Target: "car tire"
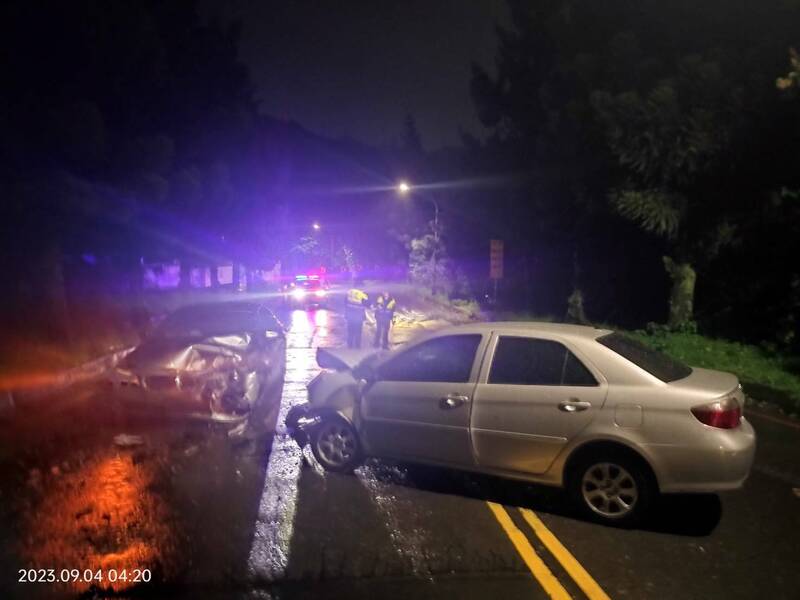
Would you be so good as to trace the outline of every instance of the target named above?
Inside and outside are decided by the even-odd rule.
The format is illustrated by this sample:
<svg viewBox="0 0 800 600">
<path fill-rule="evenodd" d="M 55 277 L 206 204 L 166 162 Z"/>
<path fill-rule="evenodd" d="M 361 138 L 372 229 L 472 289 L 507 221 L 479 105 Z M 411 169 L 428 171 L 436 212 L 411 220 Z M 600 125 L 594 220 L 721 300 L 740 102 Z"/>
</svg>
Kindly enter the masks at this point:
<svg viewBox="0 0 800 600">
<path fill-rule="evenodd" d="M 648 513 L 657 494 L 657 486 L 650 471 L 641 459 L 634 458 L 625 452 L 607 451 L 581 457 L 570 470 L 567 487 L 572 502 L 585 517 L 595 522 L 620 527 L 629 527 L 639 524 Z"/>
<path fill-rule="evenodd" d="M 315 429 L 312 435 L 311 446 L 312 452 L 317 461 L 328 471 L 343 473 L 350 472 L 361 463 L 361 447 L 357 432 L 353 426 L 343 418 L 330 416 L 325 418 Z"/>
</svg>

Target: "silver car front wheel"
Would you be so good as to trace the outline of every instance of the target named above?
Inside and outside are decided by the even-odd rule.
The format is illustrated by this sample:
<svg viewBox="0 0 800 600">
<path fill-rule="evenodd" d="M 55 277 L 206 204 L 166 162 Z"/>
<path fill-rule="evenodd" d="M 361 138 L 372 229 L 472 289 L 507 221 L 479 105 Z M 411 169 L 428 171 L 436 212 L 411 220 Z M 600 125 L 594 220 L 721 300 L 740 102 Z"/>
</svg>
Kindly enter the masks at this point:
<svg viewBox="0 0 800 600">
<path fill-rule="evenodd" d="M 339 418 L 330 418 L 323 421 L 314 432 L 312 447 L 313 454 L 319 463 L 327 470 L 339 472 L 351 471 L 360 461 L 360 446 L 357 434 L 353 427 L 346 420 Z"/>
<path fill-rule="evenodd" d="M 623 518 L 635 510 L 636 504 L 639 498 L 639 490 L 635 479 L 627 470 L 620 465 L 608 462 L 602 462 L 591 466 L 585 471 L 581 483 L 581 491 L 583 499 L 587 506 L 603 518 L 612 519 Z"/>
</svg>

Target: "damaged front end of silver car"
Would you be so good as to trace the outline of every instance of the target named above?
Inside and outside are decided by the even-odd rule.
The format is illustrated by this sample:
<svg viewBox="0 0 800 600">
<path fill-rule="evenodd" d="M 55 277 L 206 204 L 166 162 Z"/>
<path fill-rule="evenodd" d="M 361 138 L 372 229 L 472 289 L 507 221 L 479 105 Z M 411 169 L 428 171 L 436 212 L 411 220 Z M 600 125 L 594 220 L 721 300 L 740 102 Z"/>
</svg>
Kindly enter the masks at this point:
<svg viewBox="0 0 800 600">
<path fill-rule="evenodd" d="M 287 414 L 285 421 L 287 431 L 301 449 L 307 445 L 311 440 L 314 429 L 322 423 L 322 416 L 318 411 L 314 411 L 308 403 L 304 403 L 292 407 Z"/>
<path fill-rule="evenodd" d="M 366 384 L 358 370 L 382 353 L 371 349 L 359 350 L 332 348 L 317 348 L 317 362 L 324 370 L 308 384 L 308 402 L 293 406 L 287 414 L 285 421 L 287 431 L 301 448 L 312 441 L 314 430 L 328 418 L 339 418 L 358 428 L 360 423 L 359 400 Z"/>
</svg>

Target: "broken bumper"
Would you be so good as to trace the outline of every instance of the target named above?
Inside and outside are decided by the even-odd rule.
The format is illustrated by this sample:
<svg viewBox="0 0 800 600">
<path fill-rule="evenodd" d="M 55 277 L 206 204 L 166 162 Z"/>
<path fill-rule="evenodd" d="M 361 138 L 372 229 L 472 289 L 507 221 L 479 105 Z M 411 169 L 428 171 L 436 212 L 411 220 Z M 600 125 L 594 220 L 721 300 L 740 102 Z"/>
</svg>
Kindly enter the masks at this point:
<svg viewBox="0 0 800 600">
<path fill-rule="evenodd" d="M 288 433 L 298 444 L 302 448 L 309 443 L 315 427 L 319 425 L 321 421 L 320 416 L 312 413 L 310 404 L 304 403 L 292 407 L 289 411 L 285 420 L 285 425 Z"/>
</svg>

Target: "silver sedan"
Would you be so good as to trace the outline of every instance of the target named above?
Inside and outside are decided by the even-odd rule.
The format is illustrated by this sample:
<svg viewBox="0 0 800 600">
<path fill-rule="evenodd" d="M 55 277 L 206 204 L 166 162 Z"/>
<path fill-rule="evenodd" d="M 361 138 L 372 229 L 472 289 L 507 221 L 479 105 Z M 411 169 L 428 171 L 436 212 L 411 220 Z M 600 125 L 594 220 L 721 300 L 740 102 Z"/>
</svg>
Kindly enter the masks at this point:
<svg viewBox="0 0 800 600">
<path fill-rule="evenodd" d="M 604 522 L 631 524 L 645 514 L 658 492 L 714 492 L 740 488 L 749 474 L 755 450 L 755 432 L 742 415 L 744 396 L 737 378 L 732 374 L 686 366 L 620 333 L 584 326 L 522 322 L 497 322 L 451 327 L 426 336 L 388 353 L 319 349 L 318 361 L 325 370 L 308 385 L 308 403 L 295 407 L 287 417 L 287 426 L 301 446 L 309 443 L 317 460 L 329 471 L 350 471 L 369 455 L 453 467 L 565 488 L 588 517 Z"/>
</svg>

